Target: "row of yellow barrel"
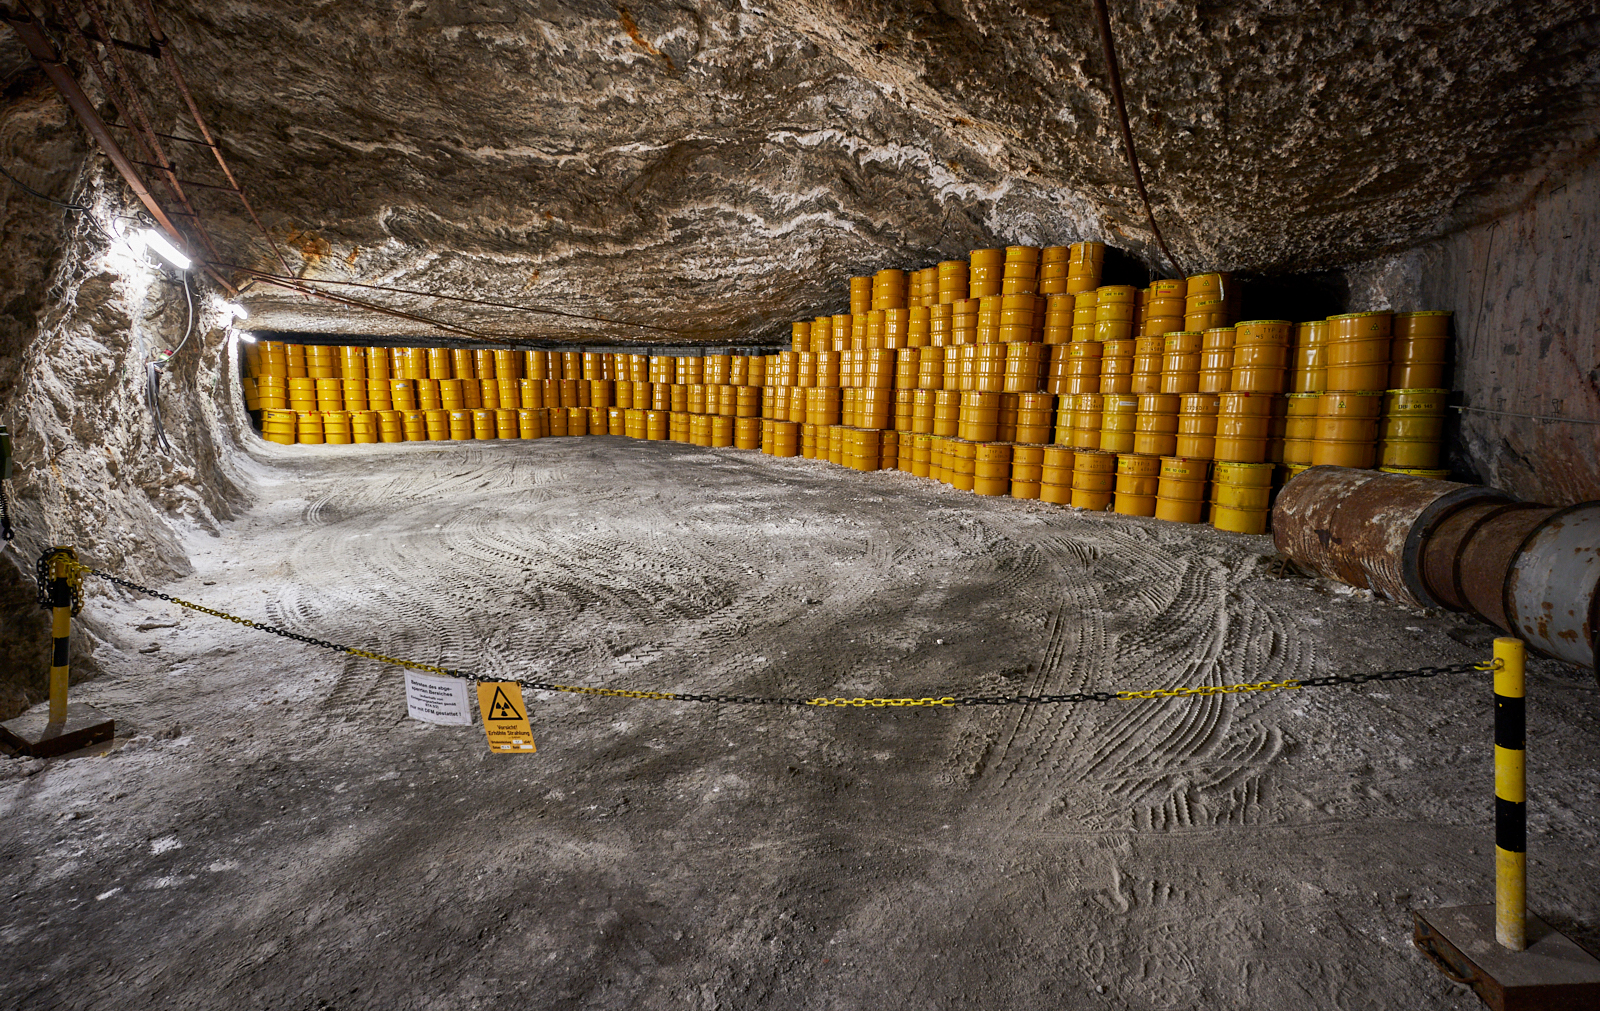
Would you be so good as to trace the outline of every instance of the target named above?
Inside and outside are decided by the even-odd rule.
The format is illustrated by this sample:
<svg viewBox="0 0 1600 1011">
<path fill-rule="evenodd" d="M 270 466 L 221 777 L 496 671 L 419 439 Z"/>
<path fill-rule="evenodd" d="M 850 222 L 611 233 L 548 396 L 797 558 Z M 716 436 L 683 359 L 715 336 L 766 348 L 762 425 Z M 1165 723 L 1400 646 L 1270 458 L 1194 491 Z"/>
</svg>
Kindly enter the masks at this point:
<svg viewBox="0 0 1600 1011">
<path fill-rule="evenodd" d="M 900 470 L 982 495 L 1034 499 L 1078 508 L 1189 523 L 1208 521 L 1220 530 L 1260 534 L 1268 529 L 1274 474 L 1274 465 L 1227 463 L 1139 454 L 1119 454 L 1064 446 L 976 440 L 947 436 L 762 419 L 761 451 L 773 456 L 826 460 L 858 471 Z"/>
<path fill-rule="evenodd" d="M 273 341 L 255 341 L 244 344 L 245 375 L 254 378 L 462 380 L 596 380 L 749 386 L 764 386 L 767 356 L 726 353 L 691 355 L 653 355 L 641 353 L 575 350 L 567 351 L 349 345 L 306 345 Z"/>
<path fill-rule="evenodd" d="M 1344 314 L 1300 326 L 1291 378 L 1284 462 L 1296 466 L 1325 463 L 1361 468 L 1431 470 L 1439 465 L 1446 410 L 1450 312 L 1428 311 L 1405 313 L 1371 312 Z"/>
<path fill-rule="evenodd" d="M 792 350 L 816 352 L 1014 342 L 1067 343 L 1073 341 L 1118 340 L 1226 325 L 1238 316 L 1239 294 L 1230 274 L 1216 272 L 1154 283 L 1147 287 L 1099 284 L 1105 248 L 1098 243 L 1082 243 L 1069 247 L 1012 247 L 971 251 L 970 261 L 949 261 L 917 271 L 886 269 L 874 276 L 850 278 L 849 311 L 792 324 Z"/>
<path fill-rule="evenodd" d="M 1020 246 L 972 251 L 969 260 L 950 260 L 919 270 L 884 269 L 874 275 L 849 278 L 850 314 L 862 316 L 871 312 L 948 305 L 977 298 L 1008 295 L 1065 295 L 1093 289 L 1099 284 L 1105 253 L 1104 243 L 1082 242 L 1067 246 L 1036 247 Z"/>
<path fill-rule="evenodd" d="M 248 410 L 281 409 L 313 411 L 530 409 L 548 407 L 622 407 L 747 417 L 760 415 L 763 393 L 762 387 L 701 384 L 675 384 L 602 380 L 573 380 L 487 379 L 482 380 L 288 379 L 283 387 L 271 383 L 271 377 L 245 377 L 243 390 Z"/>
<path fill-rule="evenodd" d="M 619 435 L 642 439 L 672 440 L 711 447 L 759 448 L 761 419 L 754 417 L 735 417 L 628 408 L 573 407 L 569 408 L 328 412 L 303 412 L 269 409 L 262 412 L 262 438 L 280 444 L 349 444 L 480 439 L 533 439 L 552 436 Z"/>
</svg>

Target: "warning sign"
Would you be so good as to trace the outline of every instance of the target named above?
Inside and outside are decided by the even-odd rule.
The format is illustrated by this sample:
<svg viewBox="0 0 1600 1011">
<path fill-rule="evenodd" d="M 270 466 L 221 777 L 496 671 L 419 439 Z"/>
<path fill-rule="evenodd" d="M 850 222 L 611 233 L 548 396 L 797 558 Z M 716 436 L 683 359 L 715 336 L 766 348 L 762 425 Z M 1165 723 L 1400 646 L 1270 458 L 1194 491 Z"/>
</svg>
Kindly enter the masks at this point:
<svg viewBox="0 0 1600 1011">
<path fill-rule="evenodd" d="M 500 753 L 531 753 L 536 751 L 520 686 L 513 682 L 485 682 L 478 685 L 479 704 L 491 752 Z"/>
<path fill-rule="evenodd" d="M 453 725 L 469 725 L 471 721 L 466 680 L 459 678 L 407 672 L 405 676 L 408 714 L 412 718 L 433 723 Z"/>
</svg>

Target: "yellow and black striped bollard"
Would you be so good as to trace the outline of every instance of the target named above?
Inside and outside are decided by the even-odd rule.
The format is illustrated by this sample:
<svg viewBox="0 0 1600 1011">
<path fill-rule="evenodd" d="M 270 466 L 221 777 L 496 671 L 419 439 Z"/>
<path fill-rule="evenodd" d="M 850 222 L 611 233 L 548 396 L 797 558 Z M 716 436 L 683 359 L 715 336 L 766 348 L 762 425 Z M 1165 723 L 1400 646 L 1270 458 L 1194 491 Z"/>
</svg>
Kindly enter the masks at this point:
<svg viewBox="0 0 1600 1011">
<path fill-rule="evenodd" d="M 53 651 L 48 687 L 49 697 L 48 720 L 49 724 L 63 724 L 67 717 L 70 664 L 69 646 L 72 614 L 80 607 L 78 561 L 72 547 L 57 546 L 50 549 L 40 560 L 41 604 L 50 607 L 52 614 Z"/>
<path fill-rule="evenodd" d="M 1494 676 L 1495 723 L 1496 937 L 1501 945 L 1516 952 L 1526 949 L 1526 808 L 1525 785 L 1525 645 L 1520 639 L 1502 637 L 1494 640 L 1494 657 L 1498 661 Z"/>
<path fill-rule="evenodd" d="M 42 721 L 34 710 L 0 725 L 0 742 L 27 755 L 46 757 L 68 753 L 113 738 L 115 730 L 114 722 L 92 707 L 79 703 L 69 705 L 70 641 L 71 619 L 81 608 L 81 576 L 84 571 L 71 547 L 56 546 L 47 550 L 39 558 L 36 569 L 40 605 L 52 612 L 53 649 L 48 684 L 48 705 Z"/>
</svg>

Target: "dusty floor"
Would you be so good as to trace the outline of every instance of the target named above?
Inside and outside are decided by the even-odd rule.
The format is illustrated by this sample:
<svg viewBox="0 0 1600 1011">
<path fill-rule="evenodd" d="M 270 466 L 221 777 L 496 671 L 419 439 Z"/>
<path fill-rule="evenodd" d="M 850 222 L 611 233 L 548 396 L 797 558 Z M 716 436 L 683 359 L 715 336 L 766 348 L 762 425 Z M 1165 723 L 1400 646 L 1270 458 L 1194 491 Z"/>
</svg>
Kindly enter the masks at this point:
<svg viewBox="0 0 1600 1011">
<path fill-rule="evenodd" d="M 47 762 L 0 759 L 0 1006 L 11 1008 L 721 1008 L 1478 1008 L 1478 1003 L 1411 948 L 1409 910 L 1491 897 L 1490 692 L 1486 675 L 1211 699 L 954 710 L 826 711 L 549 697 L 534 704 L 537 756 L 489 756 L 479 727 L 430 727 L 405 717 L 398 672 L 95 587 L 87 610 L 108 675 L 74 693 L 115 715 L 124 734 L 109 755 Z M 592 437 L 529 443 L 263 449 L 258 506 L 217 538 L 195 535 L 196 574 L 166 591 L 321 637 L 497 675 L 551 675 L 584 683 L 774 694 L 934 694 L 1227 683 L 1484 658 L 1490 630 L 1267 571 L 1271 541 L 955 492 L 924 480 L 732 451 Z M 1600 691 L 1574 669 L 1536 663 L 1530 675 L 1531 905 L 1592 948 L 1600 946 Z"/>
</svg>

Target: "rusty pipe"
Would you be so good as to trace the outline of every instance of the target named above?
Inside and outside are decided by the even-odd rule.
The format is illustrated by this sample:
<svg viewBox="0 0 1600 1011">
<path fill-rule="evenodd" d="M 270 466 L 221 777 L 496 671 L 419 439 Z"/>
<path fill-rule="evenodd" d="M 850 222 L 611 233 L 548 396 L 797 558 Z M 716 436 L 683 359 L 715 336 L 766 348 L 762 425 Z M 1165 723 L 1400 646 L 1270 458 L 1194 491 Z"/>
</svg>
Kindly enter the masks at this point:
<svg viewBox="0 0 1600 1011">
<path fill-rule="evenodd" d="M 1522 505 L 1498 499 L 1488 499 L 1468 504 L 1443 520 L 1423 545 L 1420 562 L 1425 587 L 1431 597 L 1439 602 L 1439 606 L 1458 612 L 1467 612 L 1471 609 L 1461 588 L 1459 570 L 1462 548 L 1480 524 L 1495 515 Z"/>
<path fill-rule="evenodd" d="M 1510 630 L 1504 599 L 1504 591 L 1508 575 L 1523 543 L 1543 522 L 1559 510 L 1553 507 L 1523 504 L 1518 508 L 1506 510 L 1485 519 L 1477 525 L 1461 548 L 1460 560 L 1457 566 L 1458 586 L 1471 611 L 1498 627 Z"/>
<path fill-rule="evenodd" d="M 1272 514 L 1276 549 L 1302 566 L 1322 575 L 1413 606 L 1443 606 L 1428 590 L 1419 565 L 1423 545 L 1436 527 L 1453 513 L 1471 503 L 1489 499 L 1505 501 L 1508 496 L 1484 487 L 1372 471 L 1333 467 L 1314 467 L 1298 475 L 1280 492 Z"/>
<path fill-rule="evenodd" d="M 1503 604 L 1508 629 L 1548 655 L 1592 668 L 1600 679 L 1600 535 L 1600 502 L 1590 502 L 1560 510 L 1547 517 L 1521 543 L 1503 587 Z"/>
<path fill-rule="evenodd" d="M 1543 654 L 1600 671 L 1596 657 L 1600 628 L 1600 502 L 1566 508 L 1516 502 L 1494 489 L 1341 468 L 1317 467 L 1298 475 L 1281 491 L 1273 512 L 1274 543 L 1283 554 L 1309 570 L 1405 603 L 1465 610 L 1521 638 Z"/>
</svg>

